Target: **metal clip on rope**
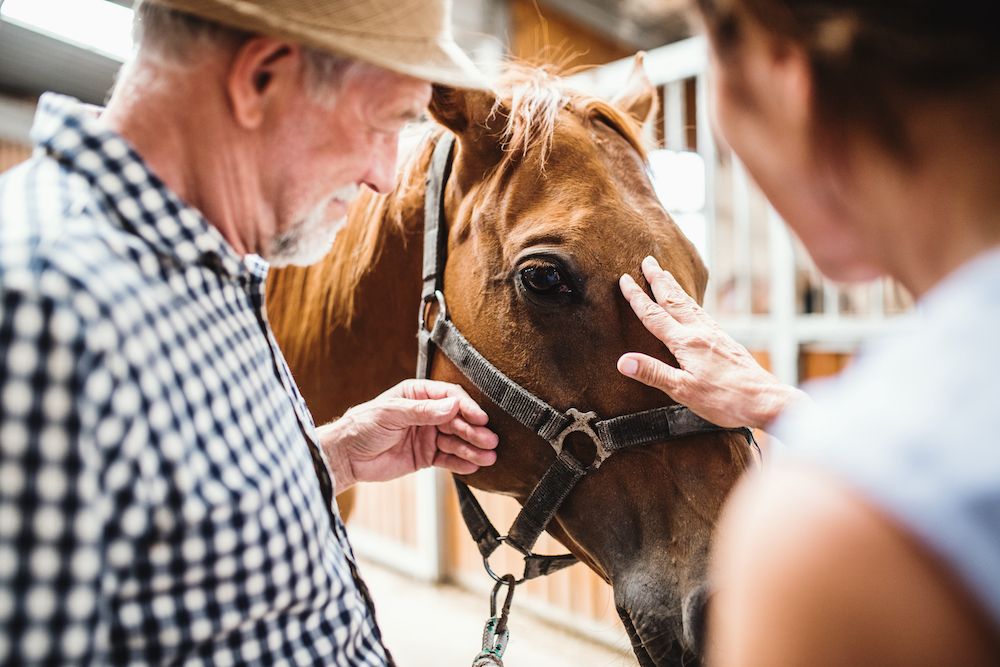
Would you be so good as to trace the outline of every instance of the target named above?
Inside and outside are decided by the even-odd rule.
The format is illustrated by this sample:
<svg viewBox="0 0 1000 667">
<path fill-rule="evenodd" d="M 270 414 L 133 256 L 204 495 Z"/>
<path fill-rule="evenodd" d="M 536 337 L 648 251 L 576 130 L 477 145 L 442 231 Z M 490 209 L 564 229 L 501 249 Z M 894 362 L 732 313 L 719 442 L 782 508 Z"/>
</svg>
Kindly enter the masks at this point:
<svg viewBox="0 0 1000 667">
<path fill-rule="evenodd" d="M 481 651 L 474 659 L 471 667 L 503 667 L 502 658 L 509 640 L 509 630 L 508 625 L 509 613 L 515 589 L 518 583 L 512 575 L 508 574 L 498 579 L 492 590 L 490 605 L 490 616 L 484 628 Z M 500 589 L 507 586 L 507 593 L 499 615 L 497 613 L 497 599 Z"/>
</svg>

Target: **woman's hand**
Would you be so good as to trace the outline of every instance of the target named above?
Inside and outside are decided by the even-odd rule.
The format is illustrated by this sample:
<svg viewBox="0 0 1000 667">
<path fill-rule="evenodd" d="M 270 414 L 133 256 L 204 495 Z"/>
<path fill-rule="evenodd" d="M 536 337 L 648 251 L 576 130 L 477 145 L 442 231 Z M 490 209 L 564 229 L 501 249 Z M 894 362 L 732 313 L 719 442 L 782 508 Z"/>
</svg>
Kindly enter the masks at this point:
<svg viewBox="0 0 1000 667">
<path fill-rule="evenodd" d="M 764 428 L 791 403 L 805 396 L 804 392 L 783 383 L 759 365 L 746 348 L 727 335 L 680 286 L 669 272 L 663 270 L 654 258 L 648 257 L 642 262 L 642 272 L 651 286 L 655 301 L 627 274 L 620 278 L 621 291 L 645 327 L 667 346 L 678 362 L 679 368 L 644 354 L 628 352 L 618 360 L 617 367 L 621 373 L 662 391 L 703 418 L 723 427 L 747 426 Z"/>
<path fill-rule="evenodd" d="M 432 465 L 466 475 L 495 462 L 498 437 L 486 427 L 488 416 L 459 385 L 430 380 L 405 380 L 370 401 L 351 408 L 339 419 L 319 429 L 320 439 L 335 478 L 338 494 L 358 481 L 387 481 Z"/>
</svg>

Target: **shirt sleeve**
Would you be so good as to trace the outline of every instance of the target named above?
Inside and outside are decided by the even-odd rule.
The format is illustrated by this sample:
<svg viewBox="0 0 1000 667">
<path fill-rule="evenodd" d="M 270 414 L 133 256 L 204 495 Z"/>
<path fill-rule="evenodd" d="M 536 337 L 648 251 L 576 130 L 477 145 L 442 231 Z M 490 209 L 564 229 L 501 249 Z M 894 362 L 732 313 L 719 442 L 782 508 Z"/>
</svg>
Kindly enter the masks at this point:
<svg viewBox="0 0 1000 667">
<path fill-rule="evenodd" d="M 0 664 L 39 663 L 69 665 L 103 662 L 107 659 L 106 601 L 101 598 L 101 578 L 105 575 L 106 545 L 114 511 L 112 499 L 102 490 L 106 456 L 99 441 L 102 432 L 111 437 L 115 376 L 104 355 L 89 348 L 93 327 L 87 327 L 74 308 L 33 291 L 0 290 Z"/>
</svg>

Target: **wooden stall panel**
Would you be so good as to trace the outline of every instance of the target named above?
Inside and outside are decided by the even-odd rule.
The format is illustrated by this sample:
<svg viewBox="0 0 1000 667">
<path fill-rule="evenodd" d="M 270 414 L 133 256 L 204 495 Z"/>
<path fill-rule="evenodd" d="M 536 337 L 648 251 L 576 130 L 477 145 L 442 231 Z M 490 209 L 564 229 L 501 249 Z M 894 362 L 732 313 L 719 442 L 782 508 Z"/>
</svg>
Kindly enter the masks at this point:
<svg viewBox="0 0 1000 667">
<path fill-rule="evenodd" d="M 389 482 L 364 484 L 357 485 L 357 499 L 349 524 L 349 530 L 353 532 L 357 530 L 376 535 L 388 541 L 413 548 L 417 548 L 416 481 L 413 475 Z"/>
<path fill-rule="evenodd" d="M 561 68 L 572 68 L 582 66 L 603 64 L 630 55 L 631 50 L 614 43 L 603 36 L 548 7 L 542 10 L 534 0 L 511 0 L 509 5 L 511 28 L 510 54 L 517 58 L 533 63 L 551 63 Z"/>
<path fill-rule="evenodd" d="M 841 372 L 850 362 L 853 355 L 848 352 L 813 349 L 805 345 L 800 352 L 800 377 L 803 382 L 809 380 L 832 376 Z"/>
<path fill-rule="evenodd" d="M 0 173 L 28 159 L 31 154 L 31 148 L 21 144 L 11 142 L 4 140 L 0 140 Z"/>
</svg>

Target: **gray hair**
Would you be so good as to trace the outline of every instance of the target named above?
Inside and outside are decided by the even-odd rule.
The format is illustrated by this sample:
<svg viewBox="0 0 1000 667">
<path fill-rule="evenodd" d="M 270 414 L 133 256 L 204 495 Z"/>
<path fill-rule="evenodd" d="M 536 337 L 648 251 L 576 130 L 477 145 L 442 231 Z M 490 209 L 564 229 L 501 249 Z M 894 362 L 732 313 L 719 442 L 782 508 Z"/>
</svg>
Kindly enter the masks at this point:
<svg viewBox="0 0 1000 667">
<path fill-rule="evenodd" d="M 226 50 L 235 50 L 256 34 L 227 26 L 145 0 L 138 0 L 134 9 L 133 40 L 138 54 L 150 56 L 174 65 L 192 65 L 197 62 L 199 50 L 205 46 Z M 352 58 L 306 47 L 302 47 L 308 93 L 321 103 L 330 102 L 349 68 L 365 64 Z"/>
</svg>

